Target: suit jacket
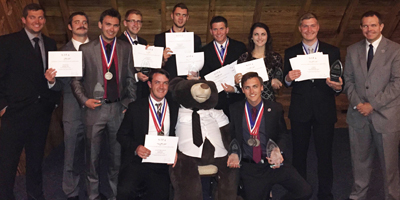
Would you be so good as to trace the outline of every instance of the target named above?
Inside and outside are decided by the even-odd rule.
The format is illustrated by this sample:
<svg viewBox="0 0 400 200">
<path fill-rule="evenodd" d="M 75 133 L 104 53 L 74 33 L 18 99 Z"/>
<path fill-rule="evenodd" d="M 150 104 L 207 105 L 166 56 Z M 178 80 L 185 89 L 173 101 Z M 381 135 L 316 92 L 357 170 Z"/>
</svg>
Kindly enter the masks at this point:
<svg viewBox="0 0 400 200">
<path fill-rule="evenodd" d="M 211 42 L 202 48 L 205 58 L 203 67 L 200 71 L 200 76 L 204 78 L 204 76 L 211 72 L 215 71 L 217 69 L 221 68 L 221 64 L 218 57 L 217 53 L 215 50 L 213 42 Z M 246 47 L 243 43 L 230 38 L 229 39 L 229 45 L 227 48 L 227 53 L 224 61 L 223 66 L 230 64 L 238 59 L 242 54 L 246 52 Z M 218 103 L 215 109 L 223 109 L 225 114 L 229 117 L 229 105 L 240 100 L 244 99 L 244 94 L 232 94 L 234 93 L 227 94 L 223 91 L 218 94 Z"/>
<path fill-rule="evenodd" d="M 396 132 L 400 131 L 400 124 L 397 119 L 400 119 L 400 112 L 398 108 L 400 104 L 400 45 L 382 36 L 382 39 L 377 48 L 369 70 L 367 71 L 366 43 L 365 39 L 348 47 L 347 52 L 344 76 L 346 83 L 344 88 L 349 100 L 349 106 L 347 116 L 347 123 L 352 126 L 360 128 L 366 126 L 368 118 L 360 114 L 354 107 L 361 103 L 369 102 L 375 110 L 370 116 L 375 129 L 380 133 L 391 132 Z"/>
<path fill-rule="evenodd" d="M 46 100 L 51 104 L 59 102 L 60 92 L 51 91 L 48 87 L 47 81 L 44 75 L 44 69 L 35 53 L 34 48 L 24 28 L 21 31 L 6 35 L 0 37 L 0 110 L 1 110 L 8 105 L 7 111 L 10 111 L 14 108 L 22 108 L 31 104 L 38 100 L 38 98 Z M 42 34 L 47 60 L 47 52 L 57 50 L 56 43 L 55 41 Z"/>
<path fill-rule="evenodd" d="M 289 136 L 286 126 L 284 118 L 283 109 L 282 105 L 280 103 L 274 102 L 267 100 L 263 100 L 264 105 L 264 109 L 263 118 L 265 125 L 265 131 L 268 135 L 267 139 L 268 138 L 273 140 L 279 146 L 282 151 L 286 151 L 286 145 L 289 141 L 288 142 Z M 231 105 L 230 108 L 231 119 L 230 126 L 230 131 L 232 139 L 236 139 L 242 149 L 243 141 L 243 125 L 243 121 L 245 104 L 246 100 L 241 101 Z"/>
<path fill-rule="evenodd" d="M 140 145 L 144 145 L 145 135 L 149 134 L 148 133 L 149 123 L 149 98 L 142 98 L 130 104 L 117 134 L 117 141 L 121 144 L 122 150 L 121 168 L 123 168 L 131 162 L 141 163 L 142 159 L 138 156 L 135 155 L 136 148 Z M 175 126 L 177 121 L 179 105 L 175 102 L 171 100 L 167 99 L 170 115 L 170 127 L 169 136 L 175 136 Z"/>
<path fill-rule="evenodd" d="M 130 45 L 130 41 L 129 40 L 123 32 L 118 38 L 119 39 L 129 43 Z M 138 41 L 138 43 L 143 45 L 147 45 L 148 44 L 146 40 L 138 36 L 137 35 Z"/>
<path fill-rule="evenodd" d="M 176 56 L 175 55 L 171 55 L 163 68 L 164 69 L 169 72 L 170 76 L 170 80 L 177 76 L 176 60 Z M 165 33 L 169 32 L 169 30 L 162 33 L 155 35 L 154 44 L 154 46 L 166 48 L 165 35 Z M 198 35 L 194 34 L 194 52 L 199 52 L 201 48 L 201 39 Z"/>
<path fill-rule="evenodd" d="M 83 76 L 79 77 L 73 78 L 71 84 L 74 93 L 80 104 L 84 106 L 86 101 L 94 98 L 93 93 L 96 84 L 99 83 L 104 87 L 104 80 L 101 46 L 99 39 L 95 39 L 86 44 L 82 44 L 79 50 L 83 52 Z M 131 45 L 118 39 L 117 38 L 116 46 L 118 62 L 119 88 L 119 93 L 122 105 L 127 108 L 129 103 L 136 99 L 136 82 L 133 75 L 134 71 L 132 57 L 132 50 Z"/>
<path fill-rule="evenodd" d="M 337 121 L 335 97 L 338 93 L 328 86 L 325 79 L 315 79 L 313 83 L 311 80 L 301 81 L 299 82 L 293 81 L 290 86 L 292 87 L 291 98 L 291 102 L 289 110 L 289 116 L 290 120 L 301 122 L 306 122 L 312 119 L 312 117 L 320 123 L 328 124 L 329 123 L 334 123 Z M 298 55 L 304 55 L 302 47 L 302 42 L 285 50 L 284 65 L 284 78 L 292 69 L 289 59 L 297 56 Z M 318 51 L 329 55 L 329 63 L 333 64 L 336 60 L 340 60 L 340 53 L 339 48 L 320 41 L 319 42 L 319 47 Z"/>
</svg>

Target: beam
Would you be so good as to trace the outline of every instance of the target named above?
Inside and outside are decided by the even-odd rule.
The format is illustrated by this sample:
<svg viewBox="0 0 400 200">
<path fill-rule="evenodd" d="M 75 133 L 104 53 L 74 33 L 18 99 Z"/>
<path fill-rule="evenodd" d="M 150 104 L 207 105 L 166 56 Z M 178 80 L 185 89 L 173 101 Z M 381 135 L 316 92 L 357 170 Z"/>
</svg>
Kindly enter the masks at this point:
<svg viewBox="0 0 400 200">
<path fill-rule="evenodd" d="M 263 0 L 256 0 L 255 8 L 253 16 L 253 24 L 260 21 L 261 20 L 261 16 L 264 4 L 263 6 Z"/>
<path fill-rule="evenodd" d="M 20 30 L 21 30 L 22 24 L 20 17 L 21 15 L 22 17 L 22 10 L 17 8 L 16 2 L 15 1 L 11 1 L 3 0 L 1 2 L 0 9 L 4 11 L 5 20 L 4 23 L 7 23 L 9 27 L 9 31 L 12 32 L 16 32 Z"/>
<path fill-rule="evenodd" d="M 215 15 L 215 0 L 209 0 L 208 18 L 207 25 L 206 36 L 207 34 L 206 39 L 206 43 L 212 42 L 213 38 L 209 30 L 211 29 L 210 23 L 209 23 Z"/>
<path fill-rule="evenodd" d="M 400 0 L 397 0 L 395 5 L 391 7 L 390 11 L 388 13 L 385 17 L 385 19 L 388 19 L 385 24 L 382 34 L 386 37 L 390 39 L 392 36 L 400 20 Z"/>
<path fill-rule="evenodd" d="M 291 45 L 289 46 L 292 46 L 296 44 L 300 41 L 301 37 L 298 32 L 298 21 L 296 20 L 295 26 L 294 28 L 293 35 L 291 41 Z M 309 11 L 312 1 L 313 0 L 303 0 L 305 1 L 303 6 L 302 7 L 299 11 L 297 15 L 297 18 L 298 18 L 304 14 Z"/>
<path fill-rule="evenodd" d="M 67 2 L 67 0 L 59 0 L 59 3 L 62 17 L 64 24 L 65 30 L 66 28 L 67 36 L 68 36 L 67 41 L 72 37 L 72 34 L 67 27 L 68 27 L 69 16 L 70 14 L 69 8 Z"/>
<path fill-rule="evenodd" d="M 161 14 L 160 12 L 161 18 L 161 32 L 165 31 L 167 29 L 166 18 L 167 17 L 166 14 L 166 4 L 165 0 L 162 0 L 161 3 Z"/>
<path fill-rule="evenodd" d="M 110 3 L 113 9 L 114 8 L 116 10 L 118 10 L 118 4 L 117 0 L 110 0 Z"/>
<path fill-rule="evenodd" d="M 357 8 L 359 1 L 360 0 L 349 0 L 345 11 L 343 15 L 339 25 L 336 31 L 336 35 L 335 36 L 332 40 L 333 40 L 332 43 L 333 45 L 338 46 L 340 45 L 347 27 L 350 21 L 351 20 L 355 10 Z"/>
</svg>

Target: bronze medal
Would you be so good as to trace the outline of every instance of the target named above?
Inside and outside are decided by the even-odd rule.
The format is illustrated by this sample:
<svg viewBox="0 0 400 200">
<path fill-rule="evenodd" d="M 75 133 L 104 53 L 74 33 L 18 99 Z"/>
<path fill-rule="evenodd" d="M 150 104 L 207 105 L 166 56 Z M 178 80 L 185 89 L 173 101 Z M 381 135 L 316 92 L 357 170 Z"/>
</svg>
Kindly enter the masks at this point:
<svg viewBox="0 0 400 200">
<path fill-rule="evenodd" d="M 249 146 L 254 147 L 256 146 L 257 142 L 254 138 L 249 138 L 247 142 Z"/>
<path fill-rule="evenodd" d="M 111 72 L 107 72 L 107 74 L 106 72 L 104 76 L 106 80 L 111 80 L 113 78 L 113 74 Z"/>
</svg>

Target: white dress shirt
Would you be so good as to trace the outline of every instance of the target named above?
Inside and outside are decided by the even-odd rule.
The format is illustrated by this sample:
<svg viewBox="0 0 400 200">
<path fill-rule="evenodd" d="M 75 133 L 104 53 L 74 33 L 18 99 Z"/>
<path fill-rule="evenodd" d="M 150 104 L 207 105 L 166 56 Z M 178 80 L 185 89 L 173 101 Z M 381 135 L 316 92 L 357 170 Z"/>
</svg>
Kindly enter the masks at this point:
<svg viewBox="0 0 400 200">
<path fill-rule="evenodd" d="M 170 117 L 169 106 L 167 106 L 167 108 L 164 121 L 164 136 L 168 136 L 169 135 L 170 127 Z M 154 123 L 150 108 L 149 109 L 149 122 L 148 135 L 153 135 L 157 136 L 158 134 L 158 132 Z M 150 94 L 150 97 L 152 101 L 156 111 L 157 111 L 157 107 L 155 104 L 159 103 L 163 104 L 160 106 L 163 107 L 164 99 L 166 98 L 164 98 L 159 102 L 152 98 Z M 149 102 L 150 104 L 150 99 Z"/>
</svg>

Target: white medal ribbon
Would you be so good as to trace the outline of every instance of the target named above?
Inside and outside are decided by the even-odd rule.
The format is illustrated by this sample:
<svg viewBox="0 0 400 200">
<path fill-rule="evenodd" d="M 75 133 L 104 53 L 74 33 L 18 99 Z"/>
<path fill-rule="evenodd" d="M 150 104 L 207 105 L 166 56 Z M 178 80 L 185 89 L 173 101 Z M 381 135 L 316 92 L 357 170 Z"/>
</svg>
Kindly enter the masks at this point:
<svg viewBox="0 0 400 200">
<path fill-rule="evenodd" d="M 248 102 L 246 102 L 245 106 L 246 120 L 247 124 L 250 134 L 250 135 L 255 136 L 259 133 L 258 132 L 260 126 L 261 120 L 263 114 L 264 108 L 263 102 L 257 114 L 257 116 L 254 122 L 252 124 L 251 121 L 251 113 L 249 113 L 248 108 Z"/>
<path fill-rule="evenodd" d="M 221 66 L 223 66 L 227 53 L 227 49 L 229 45 L 229 39 L 226 40 L 228 40 L 225 45 L 224 49 L 225 49 L 223 57 L 221 57 L 221 53 L 218 47 L 217 48 L 217 43 L 218 42 L 214 41 L 214 47 L 217 55 L 221 64 Z"/>
<path fill-rule="evenodd" d="M 102 52 L 104 56 L 106 63 L 106 64 L 107 69 L 108 73 L 111 66 L 111 62 L 112 63 L 115 50 L 116 46 L 116 39 L 115 37 L 111 48 L 111 52 L 110 59 L 107 58 L 107 56 L 103 40 L 101 35 L 99 36 L 101 45 Z"/>
<path fill-rule="evenodd" d="M 132 45 L 135 45 L 134 42 L 135 41 L 126 30 L 125 32 L 124 30 L 124 34 L 129 40 Z"/>
<path fill-rule="evenodd" d="M 304 44 L 305 43 L 302 43 L 302 46 L 304 54 L 307 55 L 311 53 L 308 51 L 308 48 L 307 50 Z M 319 49 L 319 41 L 317 41 L 316 48 L 315 48 L 313 53 L 316 53 Z"/>
<path fill-rule="evenodd" d="M 156 108 L 155 108 L 153 103 L 150 97 L 149 98 L 149 107 L 151 111 L 152 118 L 155 126 L 158 132 L 161 132 L 162 130 L 163 125 L 166 114 L 167 107 L 167 103 L 165 99 L 164 97 L 163 108 L 160 110 L 162 111 L 161 115 L 162 117 L 160 118 L 158 117 Z"/>
</svg>

